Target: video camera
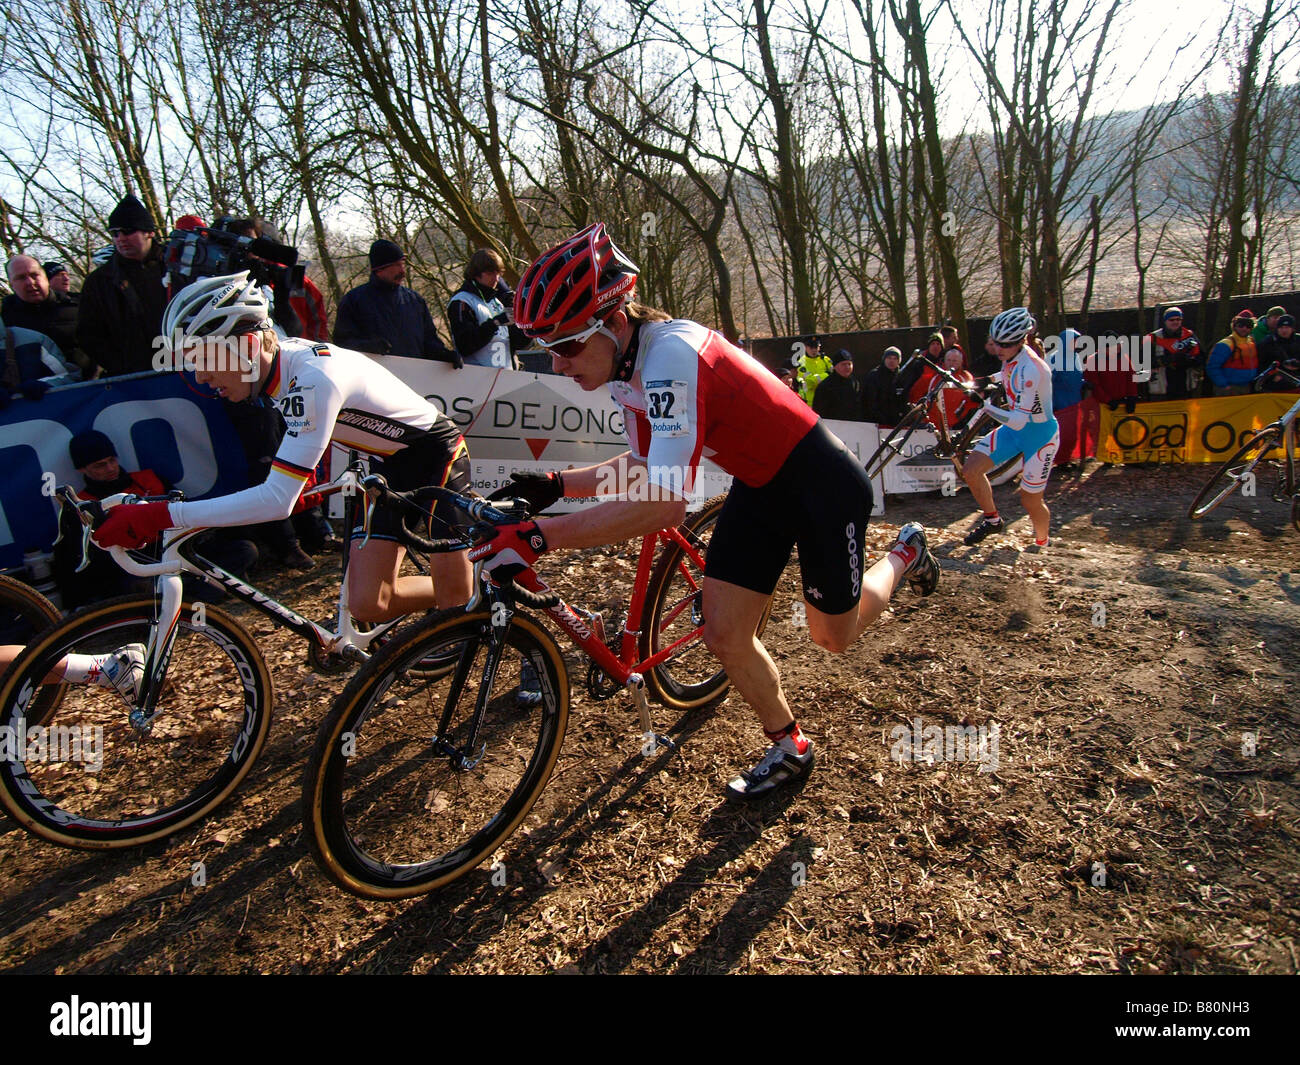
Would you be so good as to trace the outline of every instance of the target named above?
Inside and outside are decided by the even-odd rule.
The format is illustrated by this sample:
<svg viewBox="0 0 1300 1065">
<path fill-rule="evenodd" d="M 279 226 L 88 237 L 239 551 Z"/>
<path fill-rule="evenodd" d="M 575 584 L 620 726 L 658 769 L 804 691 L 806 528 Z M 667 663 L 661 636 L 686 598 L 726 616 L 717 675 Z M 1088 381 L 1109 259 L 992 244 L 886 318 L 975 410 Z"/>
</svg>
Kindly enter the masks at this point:
<svg viewBox="0 0 1300 1065">
<path fill-rule="evenodd" d="M 165 282 L 173 293 L 201 278 L 231 274 L 247 270 L 251 278 L 265 285 L 277 287 L 287 282 L 291 288 L 300 283 L 304 267 L 297 265 L 298 249 L 261 237 L 252 238 L 210 227 L 199 227 L 191 231 L 175 230 L 169 236 L 164 255 Z"/>
</svg>

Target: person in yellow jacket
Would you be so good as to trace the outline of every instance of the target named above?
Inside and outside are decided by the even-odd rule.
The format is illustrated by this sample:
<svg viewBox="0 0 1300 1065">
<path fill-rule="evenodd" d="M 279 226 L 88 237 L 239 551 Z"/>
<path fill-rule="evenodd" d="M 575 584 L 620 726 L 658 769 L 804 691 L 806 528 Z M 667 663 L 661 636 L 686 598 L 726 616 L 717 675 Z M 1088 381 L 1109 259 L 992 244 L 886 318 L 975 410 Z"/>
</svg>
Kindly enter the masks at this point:
<svg viewBox="0 0 1300 1065">
<path fill-rule="evenodd" d="M 804 352 L 802 358 L 800 378 L 801 382 L 800 393 L 805 402 L 811 406 L 818 385 L 833 372 L 834 364 L 830 358 L 822 355 L 820 339 L 814 335 L 803 338 Z"/>
</svg>

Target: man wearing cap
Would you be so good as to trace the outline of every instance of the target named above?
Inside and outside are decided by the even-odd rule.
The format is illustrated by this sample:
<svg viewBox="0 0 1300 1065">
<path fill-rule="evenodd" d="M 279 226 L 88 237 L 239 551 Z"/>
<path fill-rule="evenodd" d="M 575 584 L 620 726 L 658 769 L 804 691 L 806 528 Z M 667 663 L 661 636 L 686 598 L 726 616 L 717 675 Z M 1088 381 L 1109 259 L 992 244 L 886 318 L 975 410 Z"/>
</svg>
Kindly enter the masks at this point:
<svg viewBox="0 0 1300 1065">
<path fill-rule="evenodd" d="M 1186 399 L 1189 394 L 1187 382 L 1188 370 L 1202 366 L 1204 357 L 1198 340 L 1192 331 L 1184 326 L 1183 312 L 1177 307 L 1170 307 L 1164 312 L 1162 328 L 1149 335 L 1153 345 L 1158 350 L 1155 355 L 1156 365 L 1165 368 L 1166 386 L 1165 398 L 1171 400 Z"/>
<path fill-rule="evenodd" d="M 75 303 L 55 294 L 46 271 L 38 260 L 29 255 L 16 255 L 8 261 L 7 276 L 13 292 L 0 303 L 0 315 L 5 325 L 34 331 L 48 337 L 65 361 L 75 362 L 85 371 L 91 367 L 90 361 L 76 346 L 77 307 Z"/>
<path fill-rule="evenodd" d="M 109 261 L 87 276 L 82 292 L 77 324 L 77 344 L 108 376 L 151 370 L 167 295 L 163 283 L 162 249 L 155 237 L 156 224 L 140 200 L 128 193 L 109 215 L 108 223 L 114 249 Z"/>
<path fill-rule="evenodd" d="M 1257 346 L 1259 365 L 1263 370 L 1276 365 L 1292 375 L 1300 376 L 1300 338 L 1295 331 L 1295 317 L 1289 314 L 1283 314 L 1278 318 L 1274 333 L 1263 340 Z M 1297 387 L 1290 379 L 1274 371 L 1262 376 L 1260 388 L 1267 391 L 1287 391 Z"/>
<path fill-rule="evenodd" d="M 71 277 L 65 265 L 57 261 L 49 261 L 42 263 L 52 292 L 58 299 L 76 304 L 79 300 L 79 293 L 71 291 Z"/>
<path fill-rule="evenodd" d="M 814 396 L 813 409 L 821 418 L 848 421 L 864 421 L 862 384 L 854 374 L 853 356 L 846 349 L 840 349 L 835 357 L 833 373 L 822 381 Z"/>
<path fill-rule="evenodd" d="M 799 359 L 801 394 L 805 401 L 811 406 L 819 385 L 832 373 L 832 361 L 822 354 L 820 338 L 813 336 L 808 336 L 802 339 L 803 353 Z"/>
<path fill-rule="evenodd" d="M 1252 329 L 1251 336 L 1258 346 L 1265 338 L 1274 334 L 1280 317 L 1288 312 L 1279 304 L 1268 309 L 1264 318 L 1256 321 Z"/>
<path fill-rule="evenodd" d="M 885 350 L 880 365 L 867 374 L 864 384 L 864 412 L 866 420 L 880 425 L 893 426 L 900 419 L 905 408 L 904 402 L 897 392 L 897 379 L 901 358 L 900 348 L 891 346 Z"/>
<path fill-rule="evenodd" d="M 1255 323 L 1255 315 L 1248 308 L 1237 313 L 1232 322 L 1232 333 L 1215 345 L 1207 361 L 1207 374 L 1213 384 L 1215 396 L 1242 395 L 1248 392 L 1258 370 L 1258 353 L 1251 331 Z"/>
<path fill-rule="evenodd" d="M 402 249 L 391 241 L 380 239 L 372 243 L 369 252 L 370 280 L 345 294 L 339 304 L 333 334 L 333 342 L 340 346 L 369 353 L 428 358 L 451 362 L 459 368 L 464 362 L 445 346 L 438 335 L 425 300 L 404 284 L 406 277 L 406 259 Z"/>
</svg>

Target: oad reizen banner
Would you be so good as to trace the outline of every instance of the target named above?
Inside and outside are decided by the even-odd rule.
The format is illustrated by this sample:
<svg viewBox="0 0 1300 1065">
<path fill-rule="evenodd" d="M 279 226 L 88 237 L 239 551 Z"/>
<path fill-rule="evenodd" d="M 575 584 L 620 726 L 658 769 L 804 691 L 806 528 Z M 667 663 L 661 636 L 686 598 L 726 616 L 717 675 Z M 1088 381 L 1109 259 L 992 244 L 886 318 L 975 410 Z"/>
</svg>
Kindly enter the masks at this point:
<svg viewBox="0 0 1300 1065">
<path fill-rule="evenodd" d="M 1297 401 L 1294 393 L 1262 393 L 1232 397 L 1139 403 L 1132 415 L 1102 407 L 1097 459 L 1111 463 L 1159 462 L 1164 463 L 1200 463 L 1225 461 L 1251 433 L 1276 419 Z"/>
</svg>

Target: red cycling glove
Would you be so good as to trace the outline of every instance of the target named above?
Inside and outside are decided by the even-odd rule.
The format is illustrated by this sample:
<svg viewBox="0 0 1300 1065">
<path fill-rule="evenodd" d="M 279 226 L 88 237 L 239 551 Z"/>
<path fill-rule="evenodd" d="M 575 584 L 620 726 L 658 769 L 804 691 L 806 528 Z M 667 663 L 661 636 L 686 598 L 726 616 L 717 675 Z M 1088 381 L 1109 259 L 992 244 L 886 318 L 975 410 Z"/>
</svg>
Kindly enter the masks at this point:
<svg viewBox="0 0 1300 1065">
<path fill-rule="evenodd" d="M 169 504 L 165 502 L 144 503 L 119 505 L 112 510 L 104 522 L 94 533 L 94 541 L 103 548 L 116 547 L 131 549 L 140 547 L 152 541 L 163 531 L 173 526 L 169 511 Z"/>
<path fill-rule="evenodd" d="M 468 556 L 471 562 L 484 561 L 484 567 L 498 585 L 507 583 L 534 563 L 538 557 L 549 550 L 542 532 L 535 521 L 496 527 L 493 537 L 480 543 L 471 549 Z"/>
</svg>

